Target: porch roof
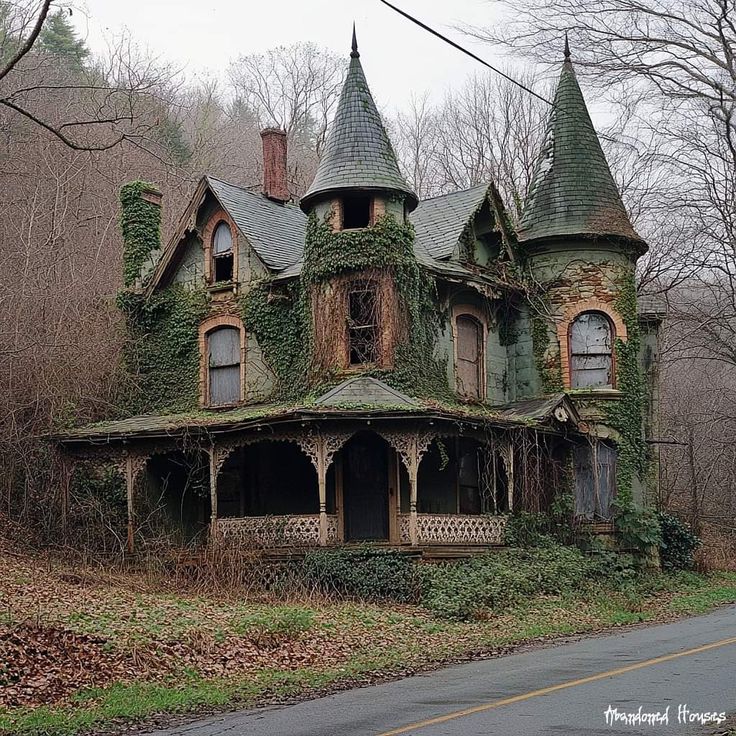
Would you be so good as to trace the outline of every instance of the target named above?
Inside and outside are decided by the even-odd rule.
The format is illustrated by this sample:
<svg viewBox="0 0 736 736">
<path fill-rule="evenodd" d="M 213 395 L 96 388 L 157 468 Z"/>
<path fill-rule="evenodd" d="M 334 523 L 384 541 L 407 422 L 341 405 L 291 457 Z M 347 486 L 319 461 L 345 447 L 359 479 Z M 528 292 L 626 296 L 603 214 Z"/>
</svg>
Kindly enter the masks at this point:
<svg viewBox="0 0 736 736">
<path fill-rule="evenodd" d="M 200 410 L 189 413 L 160 415 L 141 415 L 115 421 L 106 421 L 71 429 L 51 435 L 51 441 L 68 446 L 86 444 L 99 445 L 137 440 L 182 437 L 188 435 L 221 435 L 267 427 L 290 422 L 309 422 L 339 418 L 434 419 L 463 422 L 476 426 L 491 426 L 501 428 L 524 427 L 558 433 L 577 429 L 579 418 L 573 404 L 564 393 L 496 406 L 449 404 L 432 401 L 415 400 L 414 406 L 405 403 L 374 405 L 350 403 L 320 404 L 314 401 L 300 405 L 268 404 L 251 405 L 228 410 Z"/>
</svg>

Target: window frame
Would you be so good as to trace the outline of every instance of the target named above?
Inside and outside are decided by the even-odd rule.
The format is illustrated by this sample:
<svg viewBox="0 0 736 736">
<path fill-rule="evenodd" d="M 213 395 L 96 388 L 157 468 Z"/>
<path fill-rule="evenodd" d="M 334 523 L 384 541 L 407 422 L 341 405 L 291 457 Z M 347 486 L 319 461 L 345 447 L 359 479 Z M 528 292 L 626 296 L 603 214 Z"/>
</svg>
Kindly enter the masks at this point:
<svg viewBox="0 0 736 736">
<path fill-rule="evenodd" d="M 570 353 L 569 336 L 569 326 L 576 317 L 584 312 L 597 311 L 607 316 L 614 327 L 614 340 L 626 343 L 628 339 L 628 332 L 625 324 L 618 313 L 613 308 L 610 301 L 605 301 L 600 298 L 595 297 L 572 302 L 556 322 L 556 327 L 558 342 L 560 349 L 560 360 L 563 386 L 566 391 L 571 389 Z M 601 393 L 607 391 L 617 391 L 617 389 L 591 389 L 591 392 Z M 576 391 L 584 391 L 584 389 L 576 389 Z M 614 366 L 614 381 L 615 379 L 615 364 Z"/>
<path fill-rule="evenodd" d="M 348 282 L 345 294 L 345 361 L 347 369 L 356 371 L 377 366 L 382 364 L 382 342 L 381 338 L 382 320 L 381 290 L 379 284 L 373 279 L 358 278 Z M 369 292 L 373 294 L 374 304 L 375 320 L 373 325 L 362 325 L 357 328 L 351 325 L 352 318 L 351 311 L 351 295 L 359 292 Z M 353 351 L 351 336 L 354 329 L 367 329 L 372 327 L 374 331 L 374 360 L 356 363 L 351 360 Z"/>
<path fill-rule="evenodd" d="M 615 342 L 617 337 L 616 324 L 608 313 L 598 309 L 586 309 L 577 313 L 569 322 L 567 328 L 567 356 L 569 369 L 568 380 L 570 389 L 583 391 L 603 391 L 616 389 L 616 367 Z M 575 386 L 575 374 L 577 370 L 574 366 L 574 358 L 577 356 L 590 355 L 586 353 L 573 353 L 573 346 L 572 331 L 576 322 L 582 317 L 593 314 L 598 315 L 603 318 L 608 326 L 610 337 L 610 353 L 595 353 L 591 355 L 610 355 L 610 380 L 608 384 L 592 386 Z"/>
<path fill-rule="evenodd" d="M 204 321 L 199 327 L 200 359 L 200 405 L 204 408 L 219 409 L 230 408 L 240 405 L 245 399 L 246 383 L 246 336 L 241 320 L 233 315 L 223 315 L 212 317 Z M 239 338 L 239 392 L 238 399 L 232 403 L 220 404 L 213 404 L 211 400 L 211 391 L 209 338 L 214 332 L 226 328 L 237 330 Z"/>
<path fill-rule="evenodd" d="M 467 401 L 485 401 L 487 397 L 487 388 L 488 380 L 486 362 L 486 356 L 488 341 L 488 325 L 486 316 L 481 309 L 475 306 L 466 304 L 453 305 L 452 317 L 453 361 L 454 386 L 457 396 Z M 459 343 L 458 319 L 467 318 L 471 319 L 480 326 L 480 345 L 478 366 L 479 396 L 470 396 L 460 390 L 458 365 L 460 360 L 458 351 Z"/>
<path fill-rule="evenodd" d="M 362 230 L 371 227 L 375 221 L 375 198 L 370 192 L 362 193 L 344 194 L 339 198 L 340 226 L 340 231 L 351 231 Z M 367 200 L 368 214 L 367 222 L 365 225 L 346 227 L 345 222 L 346 200 L 354 200 L 363 199 Z"/>
<path fill-rule="evenodd" d="M 202 235 L 202 241 L 205 259 L 204 265 L 206 286 L 215 290 L 236 290 L 239 277 L 239 250 L 238 231 L 233 221 L 223 209 L 217 209 L 207 220 Z M 223 223 L 229 228 L 231 237 L 232 269 L 232 276 L 230 281 L 215 281 L 215 257 L 214 240 L 217 229 Z"/>
<path fill-rule="evenodd" d="M 616 446 L 610 442 L 596 439 L 588 444 L 575 445 L 573 449 L 573 464 L 575 480 L 574 517 L 578 522 L 587 523 L 612 523 L 614 519 L 614 503 L 617 497 L 618 489 L 618 452 Z M 582 482 L 580 456 L 584 452 L 586 456 L 585 460 L 593 486 L 589 490 L 593 507 L 590 516 L 586 516 L 586 510 L 580 508 L 582 499 L 590 495 L 578 485 Z M 608 508 L 603 510 L 601 502 L 602 473 L 601 469 L 604 465 L 610 468 L 608 495 Z M 602 456 L 609 461 L 607 464 L 600 461 Z"/>
</svg>

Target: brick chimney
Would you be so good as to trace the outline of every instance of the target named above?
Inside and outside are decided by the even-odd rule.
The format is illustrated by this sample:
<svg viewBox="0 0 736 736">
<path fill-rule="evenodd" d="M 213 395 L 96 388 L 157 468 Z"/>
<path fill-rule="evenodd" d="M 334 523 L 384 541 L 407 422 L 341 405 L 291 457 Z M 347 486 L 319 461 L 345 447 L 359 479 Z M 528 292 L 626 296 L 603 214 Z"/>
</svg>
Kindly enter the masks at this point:
<svg viewBox="0 0 736 736">
<path fill-rule="evenodd" d="M 263 192 L 266 197 L 279 202 L 286 202 L 290 200 L 290 195 L 287 184 L 287 137 L 285 131 L 274 128 L 265 128 L 261 133 L 263 148 Z"/>
</svg>

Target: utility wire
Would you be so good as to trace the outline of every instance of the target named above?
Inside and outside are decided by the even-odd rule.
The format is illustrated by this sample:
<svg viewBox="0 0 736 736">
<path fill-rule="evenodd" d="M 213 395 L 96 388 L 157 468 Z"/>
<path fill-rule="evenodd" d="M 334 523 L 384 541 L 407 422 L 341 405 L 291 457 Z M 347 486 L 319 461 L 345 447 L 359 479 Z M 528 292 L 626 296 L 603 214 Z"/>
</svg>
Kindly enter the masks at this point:
<svg viewBox="0 0 736 736">
<path fill-rule="evenodd" d="M 553 103 L 535 92 L 499 69 L 495 67 L 467 49 L 435 30 L 416 18 L 385 0 L 379 1 L 428 32 L 439 38 L 463 53 L 469 56 L 535 97 L 553 107 Z"/>
</svg>

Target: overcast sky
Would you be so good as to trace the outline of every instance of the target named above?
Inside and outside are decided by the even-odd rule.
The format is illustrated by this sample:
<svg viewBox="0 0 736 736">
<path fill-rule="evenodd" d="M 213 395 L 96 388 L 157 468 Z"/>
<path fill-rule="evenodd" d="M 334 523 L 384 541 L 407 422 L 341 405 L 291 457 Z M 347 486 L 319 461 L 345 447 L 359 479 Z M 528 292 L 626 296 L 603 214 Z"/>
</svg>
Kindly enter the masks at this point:
<svg viewBox="0 0 736 736">
<path fill-rule="evenodd" d="M 356 22 L 361 58 L 374 96 L 381 107 L 404 108 L 410 92 L 421 93 L 427 90 L 440 98 L 447 87 L 458 86 L 472 71 L 483 71 L 484 67 L 406 20 L 376 0 L 76 0 L 73 20 L 79 32 L 93 50 L 103 50 L 107 39 L 127 29 L 137 42 L 163 60 L 173 62 L 191 76 L 205 72 L 222 77 L 230 61 L 241 55 L 261 51 L 274 46 L 309 40 L 348 56 L 352 24 Z M 395 4 L 463 44 L 490 61 L 504 63 L 504 58 L 485 45 L 474 43 L 452 27 L 457 24 L 490 25 L 499 20 L 498 10 L 487 0 L 397 0 Z"/>
</svg>

